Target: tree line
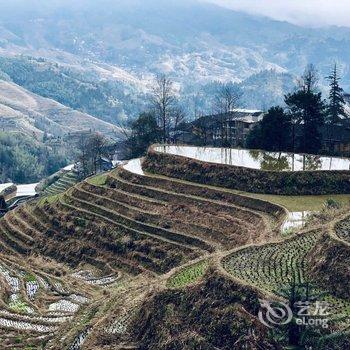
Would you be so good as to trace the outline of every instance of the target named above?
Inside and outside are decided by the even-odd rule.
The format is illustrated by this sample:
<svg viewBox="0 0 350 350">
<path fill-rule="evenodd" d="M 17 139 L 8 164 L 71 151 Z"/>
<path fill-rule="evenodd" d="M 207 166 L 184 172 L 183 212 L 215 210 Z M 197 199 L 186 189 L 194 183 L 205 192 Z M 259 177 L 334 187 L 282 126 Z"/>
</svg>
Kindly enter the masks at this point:
<svg viewBox="0 0 350 350">
<path fill-rule="evenodd" d="M 83 179 L 87 177 L 101 172 L 108 169 L 104 169 L 104 162 L 109 163 L 110 168 L 111 167 L 116 147 L 115 143 L 100 133 L 96 132 L 90 132 L 92 133 L 82 134 L 79 138 L 74 146 L 77 152 L 76 159 L 75 169 L 78 174 L 79 178 Z"/>
<path fill-rule="evenodd" d="M 156 79 L 151 89 L 149 97 L 149 111 L 139 114 L 139 117 L 128 125 L 118 125 L 124 130 L 126 151 L 125 157 L 129 158 L 138 157 L 144 154 L 150 144 L 155 143 L 177 143 L 184 131 L 188 129 L 188 124 L 189 118 L 181 104 L 179 98 L 174 82 L 165 75 L 160 75 Z M 228 139 L 227 129 L 224 126 L 225 114 L 235 108 L 237 108 L 241 94 L 238 87 L 232 83 L 220 84 L 212 98 L 212 114 L 222 115 L 222 128 L 220 128 L 223 139 Z M 195 107 L 195 118 L 201 117 Z M 194 105 L 196 96 L 194 96 Z"/>
<path fill-rule="evenodd" d="M 256 125 L 248 136 L 245 147 L 264 149 L 270 151 L 287 151 L 309 153 L 319 153 L 324 147 L 325 138 L 331 143 L 334 138 L 334 127 L 344 118 L 348 118 L 345 108 L 344 92 L 340 84 L 340 78 L 336 64 L 327 78 L 329 82 L 330 90 L 327 100 L 323 99 L 322 94 L 319 89 L 319 77 L 318 72 L 314 65 L 309 64 L 299 79 L 295 90 L 284 97 L 285 106 L 275 106 L 269 109 L 261 122 Z M 230 129 L 227 125 L 227 113 L 240 107 L 240 101 L 242 94 L 238 86 L 233 83 L 221 83 L 211 98 L 212 112 L 212 117 L 202 118 L 196 113 L 197 122 L 195 126 L 188 123 L 189 119 L 180 103 L 174 82 L 165 75 L 157 77 L 151 89 L 149 100 L 149 111 L 140 114 L 138 118 L 129 124 L 122 126 L 125 135 L 126 157 L 138 157 L 144 154 L 150 144 L 155 143 L 177 143 L 185 131 L 195 135 L 202 145 L 207 145 L 207 136 L 215 129 L 219 133 L 220 145 L 227 147 L 232 146 Z"/>
<path fill-rule="evenodd" d="M 0 132 L 0 183 L 9 182 L 14 182 L 19 184 L 24 183 L 38 182 L 43 178 L 57 171 L 67 164 L 68 154 L 63 146 L 54 151 L 49 145 L 39 143 L 37 140 L 19 132 Z"/>
<path fill-rule="evenodd" d="M 277 106 L 270 108 L 260 124 L 255 126 L 248 138 L 247 143 L 247 147 L 252 148 L 257 148 L 272 151 L 287 151 L 309 153 L 320 153 L 324 147 L 324 141 L 333 142 L 336 135 L 334 135 L 334 126 L 338 125 L 341 120 L 349 117 L 345 110 L 344 92 L 340 84 L 340 79 L 337 66 L 335 64 L 331 74 L 325 78 L 329 81 L 330 90 L 328 100 L 324 100 L 318 86 L 319 77 L 315 66 L 311 64 L 307 66 L 304 73 L 298 83 L 298 87 L 295 92 L 290 93 L 285 96 L 285 107 Z"/>
<path fill-rule="evenodd" d="M 159 75 L 151 88 L 149 102 L 149 111 L 140 114 L 138 118 L 129 125 L 118 125 L 124 130 L 126 151 L 126 157 L 137 157 L 143 154 L 150 144 L 159 142 L 164 143 L 172 143 L 177 141 L 177 133 L 186 121 L 186 114 L 180 104 L 176 88 L 174 82 L 165 75 Z"/>
</svg>

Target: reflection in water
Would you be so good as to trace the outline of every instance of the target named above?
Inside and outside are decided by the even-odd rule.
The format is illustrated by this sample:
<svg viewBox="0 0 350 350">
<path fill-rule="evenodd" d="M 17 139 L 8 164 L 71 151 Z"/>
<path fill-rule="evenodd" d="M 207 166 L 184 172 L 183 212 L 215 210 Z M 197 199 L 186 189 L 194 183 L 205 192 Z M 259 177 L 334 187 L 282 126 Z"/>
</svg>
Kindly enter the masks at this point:
<svg viewBox="0 0 350 350">
<path fill-rule="evenodd" d="M 285 231 L 291 229 L 298 228 L 302 227 L 305 223 L 307 219 L 307 217 L 312 213 L 308 211 L 303 211 L 301 212 L 290 212 L 288 217 L 285 222 L 282 228 L 282 231 Z"/>
<path fill-rule="evenodd" d="M 321 157 L 317 156 L 307 155 L 303 155 L 303 169 L 306 170 L 317 170 L 321 168 L 322 168 L 322 162 Z M 333 158 L 328 158 L 328 160 L 331 160 Z M 325 170 L 327 170 L 326 168 Z"/>
<path fill-rule="evenodd" d="M 334 157 L 326 157 L 310 155 L 295 154 L 279 152 L 269 152 L 253 150 L 222 148 L 212 148 L 185 146 L 160 146 L 155 149 L 160 152 L 183 156 L 208 162 L 232 165 L 264 170 L 275 171 L 291 171 L 314 170 L 350 170 L 350 159 Z"/>
<path fill-rule="evenodd" d="M 288 159 L 286 156 L 280 153 L 276 155 L 274 155 L 267 153 L 263 153 L 262 155 L 262 159 L 260 165 L 260 169 L 265 170 L 270 170 L 279 171 L 290 170 Z"/>
</svg>

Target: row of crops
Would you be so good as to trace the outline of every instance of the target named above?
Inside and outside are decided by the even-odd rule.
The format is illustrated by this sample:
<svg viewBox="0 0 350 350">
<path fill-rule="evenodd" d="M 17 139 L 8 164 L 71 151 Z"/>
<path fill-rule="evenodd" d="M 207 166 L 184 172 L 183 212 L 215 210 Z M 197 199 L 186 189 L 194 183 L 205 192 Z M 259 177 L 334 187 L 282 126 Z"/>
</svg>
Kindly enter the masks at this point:
<svg viewBox="0 0 350 350">
<path fill-rule="evenodd" d="M 192 284 L 196 282 L 202 278 L 207 270 L 209 265 L 208 260 L 202 260 L 202 261 L 186 267 L 181 270 L 170 277 L 167 282 L 167 286 L 170 288 L 182 288 Z"/>
<path fill-rule="evenodd" d="M 43 341 L 47 342 L 53 337 L 55 333 L 64 323 L 71 322 L 74 316 L 79 309 L 88 303 L 88 298 L 78 293 L 68 285 L 63 283 L 59 280 L 44 273 L 39 272 L 22 268 L 21 260 L 17 261 L 0 258 L 0 265 L 1 296 L 0 317 L 0 328 L 8 331 L 9 336 L 13 331 L 17 331 L 17 337 L 12 340 L 12 336 L 6 337 L 6 342 L 9 347 L 16 346 L 10 342 L 15 342 L 18 347 L 28 346 L 26 347 L 41 345 Z M 30 337 L 24 336 L 26 332 L 30 332 Z M 28 267 L 27 263 L 22 265 Z M 24 337 L 19 337 L 21 333 Z"/>
<path fill-rule="evenodd" d="M 335 232 L 339 238 L 340 238 L 350 243 L 350 216 L 345 219 L 339 222 L 335 225 Z"/>
<path fill-rule="evenodd" d="M 69 188 L 75 185 L 78 181 L 77 175 L 74 171 L 69 171 L 62 176 L 57 180 L 46 188 L 43 192 L 43 195 L 48 195 L 53 196 L 51 195 L 56 195 L 65 191 Z"/>
<path fill-rule="evenodd" d="M 278 291 L 284 286 L 289 285 L 292 280 L 302 283 L 306 281 L 307 277 L 307 267 L 305 263 L 305 258 L 307 254 L 315 245 L 320 233 L 318 232 L 312 232 L 295 236 L 280 243 L 272 244 L 268 244 L 261 246 L 253 246 L 237 251 L 223 261 L 224 268 L 230 273 L 239 279 L 247 283 L 268 291 Z"/>
</svg>

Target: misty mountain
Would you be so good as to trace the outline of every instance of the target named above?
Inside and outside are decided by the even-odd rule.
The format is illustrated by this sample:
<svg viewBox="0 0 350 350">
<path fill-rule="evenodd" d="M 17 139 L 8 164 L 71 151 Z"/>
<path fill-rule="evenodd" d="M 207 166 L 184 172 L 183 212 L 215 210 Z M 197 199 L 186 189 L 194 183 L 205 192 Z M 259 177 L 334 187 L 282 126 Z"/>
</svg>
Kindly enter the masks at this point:
<svg viewBox="0 0 350 350">
<path fill-rule="evenodd" d="M 189 101 L 199 94 L 204 94 L 202 108 L 208 112 L 207 86 L 216 81 L 232 81 L 241 85 L 244 91 L 243 104 L 248 107 L 266 108 L 277 101 L 294 86 L 295 76 L 300 74 L 308 62 L 314 62 L 320 70 L 321 84 L 325 84 L 324 78 L 335 61 L 339 63 L 343 77 L 343 84 L 346 89 L 350 89 L 350 74 L 348 57 L 350 53 L 350 29 L 334 27 L 320 28 L 307 28 L 262 17 L 245 14 L 200 1 L 122 0 L 118 1 L 106 0 L 51 1 L 39 0 L 33 1 L 15 0 L 10 3 L 0 0 L 0 55 L 10 57 L 18 55 L 26 55 L 47 60 L 46 70 L 50 71 L 51 64 L 56 64 L 62 78 L 66 82 L 66 71 L 70 70 L 69 79 L 75 79 L 75 71 L 81 71 L 77 86 L 97 89 L 99 96 L 92 106 L 82 98 L 76 98 L 77 101 L 69 101 L 69 88 L 65 96 L 58 96 L 48 87 L 47 96 L 74 108 L 108 121 L 136 114 L 147 105 L 147 90 L 154 74 L 166 73 L 177 82 L 184 102 Z M 15 82 L 36 93 L 42 94 L 46 83 L 37 84 L 34 80 L 24 81 L 19 72 L 10 72 L 2 66 L 0 70 Z M 102 80 L 104 87 L 98 86 Z"/>
</svg>

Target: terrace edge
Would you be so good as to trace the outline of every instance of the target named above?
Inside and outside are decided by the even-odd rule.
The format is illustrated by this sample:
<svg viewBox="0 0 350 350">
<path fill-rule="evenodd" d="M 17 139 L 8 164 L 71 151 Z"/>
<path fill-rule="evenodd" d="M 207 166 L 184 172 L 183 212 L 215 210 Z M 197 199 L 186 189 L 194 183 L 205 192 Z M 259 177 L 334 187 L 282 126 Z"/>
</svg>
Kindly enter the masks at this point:
<svg viewBox="0 0 350 350">
<path fill-rule="evenodd" d="M 143 163 L 143 168 L 149 172 L 184 180 L 198 183 L 254 193 L 281 195 L 319 195 L 342 194 L 350 194 L 350 170 L 310 171 L 283 171 L 283 172 L 252 169 L 238 166 L 205 162 L 187 157 L 163 153 L 156 150 L 155 147 L 160 145 L 152 145 L 148 150 L 147 154 Z"/>
</svg>

